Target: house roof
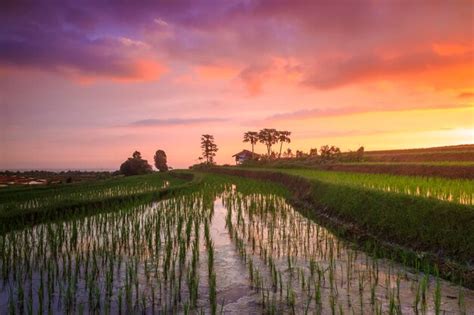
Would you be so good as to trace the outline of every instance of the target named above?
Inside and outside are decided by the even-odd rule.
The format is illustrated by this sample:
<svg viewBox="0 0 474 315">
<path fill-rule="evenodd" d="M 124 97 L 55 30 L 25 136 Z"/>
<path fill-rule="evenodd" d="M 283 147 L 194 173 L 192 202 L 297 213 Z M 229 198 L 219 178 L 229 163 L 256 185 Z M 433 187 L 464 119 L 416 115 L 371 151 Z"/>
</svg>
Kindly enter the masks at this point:
<svg viewBox="0 0 474 315">
<path fill-rule="evenodd" d="M 252 153 L 251 151 L 245 149 L 233 155 L 232 157 L 240 156 L 243 155 L 252 156 Z M 257 157 L 260 156 L 259 154 L 255 153 L 253 153 L 253 155 Z"/>
</svg>

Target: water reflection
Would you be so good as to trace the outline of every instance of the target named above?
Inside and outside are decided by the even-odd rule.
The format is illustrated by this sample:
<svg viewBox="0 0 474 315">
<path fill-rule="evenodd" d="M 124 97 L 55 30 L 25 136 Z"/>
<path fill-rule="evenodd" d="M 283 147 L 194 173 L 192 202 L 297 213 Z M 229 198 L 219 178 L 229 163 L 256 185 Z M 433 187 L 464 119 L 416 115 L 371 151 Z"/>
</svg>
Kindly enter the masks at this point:
<svg viewBox="0 0 474 315">
<path fill-rule="evenodd" d="M 441 280 L 414 273 L 400 265 L 388 260 L 376 260 L 339 239 L 324 228 L 302 216 L 281 197 L 270 194 L 242 194 L 234 185 L 200 191 L 151 204 L 141 205 L 70 221 L 44 224 L 0 236 L 0 314 L 12 311 L 41 313 L 89 312 L 106 313 L 209 312 L 240 313 L 351 313 L 360 314 L 400 312 L 407 313 L 433 313 L 437 311 L 456 314 L 474 309 L 474 293 Z"/>
</svg>

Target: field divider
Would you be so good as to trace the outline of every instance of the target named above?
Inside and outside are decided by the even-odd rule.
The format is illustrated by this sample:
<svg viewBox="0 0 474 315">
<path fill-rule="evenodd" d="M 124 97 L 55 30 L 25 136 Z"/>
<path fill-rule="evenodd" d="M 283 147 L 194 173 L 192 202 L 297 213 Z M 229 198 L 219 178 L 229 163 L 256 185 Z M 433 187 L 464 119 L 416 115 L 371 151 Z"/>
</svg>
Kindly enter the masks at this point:
<svg viewBox="0 0 474 315">
<path fill-rule="evenodd" d="M 432 273 L 437 269 L 442 277 L 472 289 L 474 288 L 474 207 L 419 197 L 399 194 L 393 194 L 357 187 L 328 183 L 271 170 L 248 170 L 224 168 L 210 168 L 208 172 L 227 175 L 231 175 L 279 183 L 286 187 L 292 195 L 290 202 L 304 215 L 321 222 L 342 237 L 353 242 L 370 254 L 391 258 L 425 272 Z"/>
</svg>

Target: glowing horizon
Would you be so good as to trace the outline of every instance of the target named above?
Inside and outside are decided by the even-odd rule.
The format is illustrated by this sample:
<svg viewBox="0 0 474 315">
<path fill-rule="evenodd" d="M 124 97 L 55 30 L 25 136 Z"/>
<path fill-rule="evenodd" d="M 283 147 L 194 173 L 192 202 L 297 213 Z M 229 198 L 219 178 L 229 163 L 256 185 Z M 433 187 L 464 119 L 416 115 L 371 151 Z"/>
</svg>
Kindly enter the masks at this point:
<svg viewBox="0 0 474 315">
<path fill-rule="evenodd" d="M 354 150 L 362 145 L 368 150 L 427 147 L 474 143 L 474 21 L 471 1 L 382 2 L 369 0 L 356 2 L 317 2 L 297 1 L 153 2 L 135 6 L 131 4 L 104 5 L 100 4 L 36 5 L 0 4 L 0 169 L 91 169 L 96 168 L 115 169 L 137 149 L 150 163 L 157 148 L 166 151 L 170 166 L 182 168 L 196 163 L 200 152 L 200 135 L 206 133 L 214 134 L 219 150 L 215 161 L 221 164 L 234 162 L 231 155 L 251 145 L 242 142 L 243 132 L 268 128 L 292 131 L 290 149 L 308 151 L 326 144 L 339 146 L 343 151 Z M 264 145 L 258 144 L 255 151 L 264 153 Z"/>
</svg>

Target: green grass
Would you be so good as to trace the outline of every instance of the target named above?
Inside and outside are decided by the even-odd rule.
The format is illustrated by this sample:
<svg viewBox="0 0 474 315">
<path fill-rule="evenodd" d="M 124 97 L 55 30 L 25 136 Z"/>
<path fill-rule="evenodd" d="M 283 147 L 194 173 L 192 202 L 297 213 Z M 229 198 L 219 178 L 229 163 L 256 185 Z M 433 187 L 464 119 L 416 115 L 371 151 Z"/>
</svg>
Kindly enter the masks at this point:
<svg viewBox="0 0 474 315">
<path fill-rule="evenodd" d="M 65 208 L 77 205 L 85 205 L 89 203 L 100 202 L 110 200 L 141 196 L 155 193 L 165 188 L 172 187 L 185 183 L 186 180 L 175 177 L 168 173 L 155 173 L 149 175 L 113 178 L 111 179 L 80 183 L 29 187 L 8 187 L 0 190 L 0 219 L 24 214 Z"/>
<path fill-rule="evenodd" d="M 467 205 L 409 194 L 403 191 L 413 187 L 421 187 L 420 191 L 428 190 L 446 195 L 446 191 L 468 192 L 472 195 L 473 188 L 472 182 L 371 174 L 330 172 L 296 169 L 234 169 L 228 168 L 222 170 L 230 173 L 234 170 L 242 175 L 285 183 L 297 199 L 311 202 L 313 210 L 331 218 L 337 218 L 355 226 L 379 240 L 421 252 L 425 252 L 432 256 L 455 261 L 462 266 L 473 263 L 474 251 L 474 206 Z M 306 179 L 311 187 L 305 187 L 304 183 L 277 176 L 270 177 L 264 173 L 282 173 Z M 390 185 L 401 190 L 401 192 L 387 192 L 383 190 Z"/>
<path fill-rule="evenodd" d="M 350 165 L 392 165 L 396 166 L 413 165 L 417 165 L 440 166 L 474 166 L 474 161 L 436 161 L 414 162 L 369 162 L 363 161 L 365 162 L 342 162 L 337 164 Z"/>
<path fill-rule="evenodd" d="M 0 307 L 0 313 L 33 313 L 33 309 L 38 313 L 159 313 L 212 314 L 223 313 L 228 284 L 236 284 L 236 293 L 249 297 L 230 302 L 233 308 L 244 305 L 249 313 L 281 314 L 286 313 L 300 314 L 315 313 L 331 309 L 333 313 L 358 314 L 372 313 L 390 304 L 390 313 L 396 313 L 398 309 L 407 309 L 414 300 L 417 307 L 430 312 L 434 309 L 457 311 L 457 301 L 445 298 L 456 293 L 440 279 L 435 281 L 416 270 L 407 269 L 377 255 L 370 256 L 358 250 L 293 208 L 288 202 L 289 191 L 279 184 L 223 175 L 196 172 L 190 185 L 178 185 L 175 194 L 159 201 L 147 202 L 145 198 L 129 198 L 122 204 L 110 211 L 88 205 L 95 211 L 87 216 L 79 216 L 74 212 L 68 212 L 69 220 L 58 220 L 0 234 L 0 300 L 4 301 Z M 150 175 L 136 180 L 157 180 L 167 175 Z M 309 186 L 300 179 L 297 187 Z M 367 298 L 370 291 L 372 295 L 370 305 Z M 400 289 L 404 298 L 400 300 Z"/>
<path fill-rule="evenodd" d="M 347 172 L 325 171 L 310 169 L 279 169 L 276 171 L 299 176 L 312 180 L 317 180 L 322 182 L 353 187 L 362 187 L 366 189 L 383 191 L 389 193 L 401 194 L 417 196 L 425 198 L 436 199 L 461 204 L 470 205 L 474 205 L 474 181 L 462 179 L 449 179 L 434 177 L 401 176 L 397 175 L 356 173 Z M 271 169 L 261 169 L 264 170 L 273 170 Z"/>
<path fill-rule="evenodd" d="M 332 215 L 342 217 L 348 221 L 355 223 L 381 239 L 415 249 L 429 252 L 452 258 L 460 262 L 471 261 L 474 253 L 474 208 L 470 206 L 407 195 L 386 193 L 382 191 L 364 189 L 359 187 L 326 182 L 312 179 L 312 198 L 317 202 L 330 208 Z"/>
<path fill-rule="evenodd" d="M 229 247 L 220 241 L 222 236 L 228 237 L 243 267 L 236 269 L 242 278 L 249 280 L 249 292 L 258 298 L 254 306 L 262 306 L 261 313 L 316 313 L 319 308 L 340 313 L 366 313 L 388 304 L 394 314 L 403 303 L 411 303 L 408 298 L 401 302 L 396 292 L 400 289 L 409 291 L 418 308 L 455 310 L 456 301 L 444 299 L 451 291 L 444 291 L 444 283 L 437 279 L 436 283 L 415 269 L 397 266 L 370 250 L 368 256 L 312 221 L 306 211 L 315 213 L 315 207 L 306 207 L 297 212 L 288 202 L 290 191 L 306 192 L 331 215 L 344 218 L 365 227 L 382 239 L 450 252 L 468 260 L 474 248 L 473 207 L 402 194 L 390 194 L 382 191 L 312 179 L 304 180 L 295 176 L 275 176 L 297 179 L 286 181 L 287 189 L 281 184 L 225 175 L 193 172 L 193 181 L 179 180 L 169 174 L 156 174 L 90 183 L 91 187 L 77 185 L 85 195 L 80 199 L 70 199 L 91 210 L 84 217 L 81 212 L 64 211 L 68 217 L 63 220 L 54 217 L 54 221 L 0 233 L 0 300 L 6 301 L 0 308 L 0 314 L 8 307 L 13 313 L 23 313 L 27 307 L 43 313 L 84 313 L 99 313 L 182 312 L 215 314 L 223 303 L 220 279 L 229 268 L 221 263 L 229 257 Z M 69 186 L 31 188 L 30 194 L 51 199 L 58 193 L 66 195 Z M 94 202 L 98 196 L 88 190 L 96 190 L 99 197 L 113 187 L 121 187 L 112 199 L 123 198 L 124 202 L 97 206 Z M 161 190 L 165 180 L 171 185 L 169 198 L 151 201 L 147 196 Z M 57 203 L 42 209 L 64 206 L 64 199 Z M 138 189 L 146 183 L 155 190 Z M 371 305 L 367 304 L 369 291 L 373 292 Z M 228 231 L 216 229 L 217 224 Z M 416 298 L 415 291 L 420 293 L 421 299 Z M 21 194 L 16 201 L 23 202 Z M 379 266 L 382 274 L 379 283 Z"/>
</svg>

